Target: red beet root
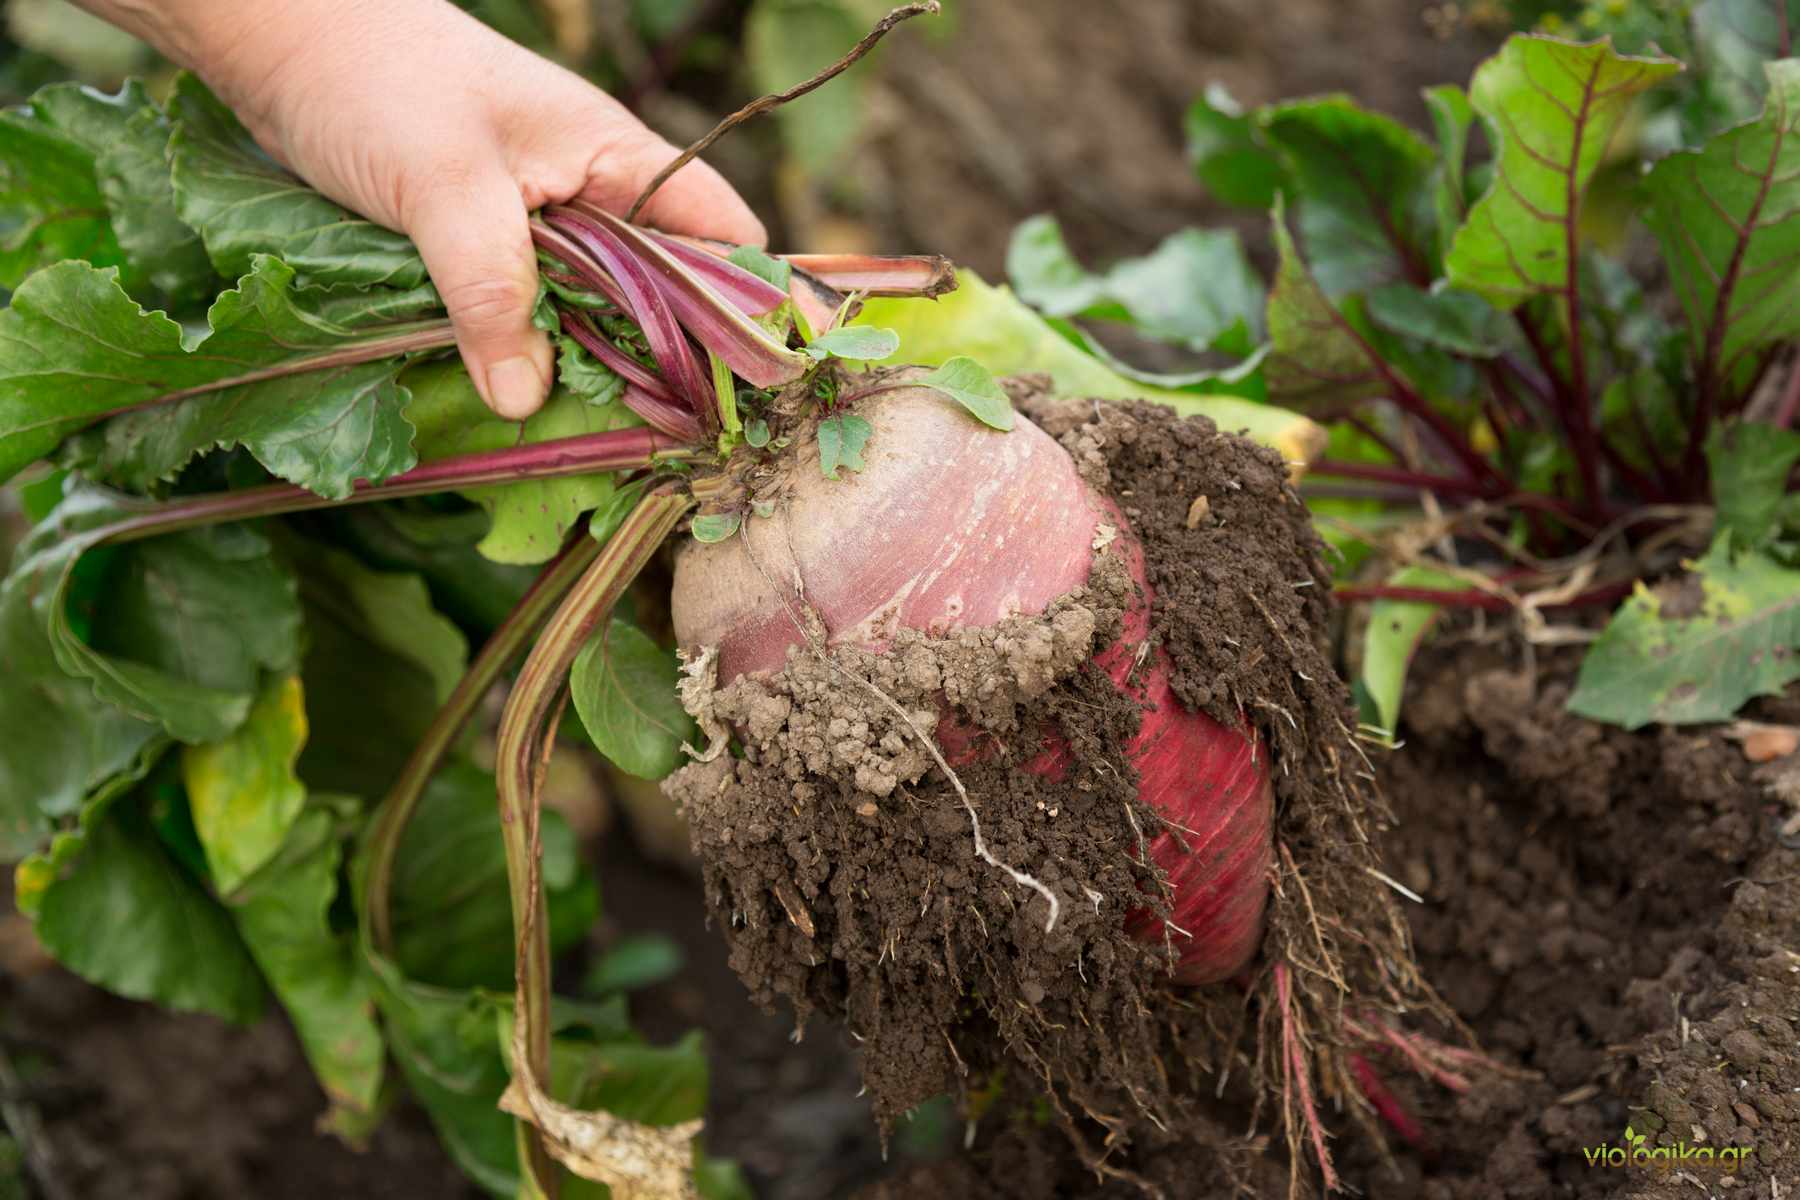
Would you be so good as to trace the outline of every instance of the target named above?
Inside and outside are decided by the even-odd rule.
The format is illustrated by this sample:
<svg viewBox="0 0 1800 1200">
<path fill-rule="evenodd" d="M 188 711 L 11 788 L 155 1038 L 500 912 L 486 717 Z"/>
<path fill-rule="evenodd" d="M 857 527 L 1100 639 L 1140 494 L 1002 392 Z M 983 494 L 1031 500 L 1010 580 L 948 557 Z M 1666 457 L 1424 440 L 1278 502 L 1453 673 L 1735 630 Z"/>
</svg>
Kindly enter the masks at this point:
<svg viewBox="0 0 1800 1200">
<path fill-rule="evenodd" d="M 796 570 L 832 641 L 882 650 L 890 631 L 901 626 L 935 634 L 1035 613 L 1087 581 L 1101 525 L 1113 527 L 1145 598 L 1126 615 L 1122 637 L 1094 657 L 1116 685 L 1143 704 L 1141 728 L 1124 752 L 1139 774 L 1139 796 L 1174 827 L 1151 841 L 1149 854 L 1168 876 L 1175 893 L 1167 933 L 1180 953 L 1179 980 L 1195 985 L 1231 976 L 1253 956 L 1260 941 L 1271 854 L 1272 793 L 1268 758 L 1251 733 L 1228 728 L 1179 704 L 1169 687 L 1167 660 L 1159 652 L 1137 664 L 1149 620 L 1144 561 L 1118 510 L 1081 480 L 1069 455 L 1023 417 L 1007 435 L 989 430 L 935 392 L 908 389 L 883 394 L 862 412 L 873 427 L 864 471 L 832 482 L 821 477 L 814 457 L 799 460 L 791 492 L 757 545 L 789 548 L 777 561 L 752 561 L 739 540 L 686 547 L 677 562 L 673 607 L 676 633 L 683 646 L 718 645 L 721 684 L 749 671 L 779 669 L 789 649 L 804 642 L 790 610 L 762 573 L 790 583 Z M 937 735 L 951 763 L 971 761 L 981 750 L 946 719 Z M 1025 770 L 1054 777 L 1066 769 L 1061 738 L 1053 735 Z M 1164 937 L 1163 923 L 1144 910 L 1130 916 L 1132 931 L 1151 940 Z"/>
</svg>

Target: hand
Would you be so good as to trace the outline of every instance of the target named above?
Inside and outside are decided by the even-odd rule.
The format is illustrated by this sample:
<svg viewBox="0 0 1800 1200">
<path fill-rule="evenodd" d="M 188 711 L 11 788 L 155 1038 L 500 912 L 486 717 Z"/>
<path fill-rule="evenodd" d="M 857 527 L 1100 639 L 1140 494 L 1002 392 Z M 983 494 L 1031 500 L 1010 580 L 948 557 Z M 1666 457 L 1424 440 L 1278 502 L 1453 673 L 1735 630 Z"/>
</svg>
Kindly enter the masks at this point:
<svg viewBox="0 0 1800 1200">
<path fill-rule="evenodd" d="M 540 408 L 555 375 L 547 337 L 529 325 L 538 272 L 526 221 L 528 210 L 581 197 L 622 215 L 646 183 L 679 152 L 614 100 L 574 74 L 516 45 L 444 0 L 251 0 L 227 5 L 211 0 L 84 0 L 93 10 L 137 32 L 201 75 L 237 112 L 265 150 L 316 188 L 357 213 L 411 236 L 447 306 L 463 359 L 485 401 L 501 417 L 520 420 Z M 744 202 L 715 170 L 695 161 L 665 183 L 644 210 L 643 220 L 666 231 L 762 245 L 767 233 Z"/>
</svg>

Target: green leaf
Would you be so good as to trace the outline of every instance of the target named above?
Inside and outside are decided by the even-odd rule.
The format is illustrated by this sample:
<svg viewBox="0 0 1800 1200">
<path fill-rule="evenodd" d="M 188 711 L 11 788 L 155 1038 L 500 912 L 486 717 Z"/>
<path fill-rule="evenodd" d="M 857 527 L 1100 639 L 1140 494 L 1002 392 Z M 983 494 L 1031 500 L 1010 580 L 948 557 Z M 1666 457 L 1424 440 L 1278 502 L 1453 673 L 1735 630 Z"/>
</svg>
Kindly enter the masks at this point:
<svg viewBox="0 0 1800 1200">
<path fill-rule="evenodd" d="M 1470 129 L 1476 116 L 1463 89 L 1454 85 L 1442 85 L 1426 89 L 1423 94 L 1438 140 L 1438 161 L 1432 193 L 1438 231 L 1437 253 L 1440 259 L 1448 254 L 1453 238 L 1467 217 L 1468 207 L 1465 169 Z"/>
<path fill-rule="evenodd" d="M 1728 385 L 1757 351 L 1800 334 L 1800 222 L 1794 219 L 1800 204 L 1800 59 L 1768 64 L 1769 97 L 1760 119 L 1717 134 L 1700 149 L 1671 154 L 1653 167 L 1644 184 L 1649 203 L 1643 217 L 1660 241 L 1688 321 L 1700 387 L 1718 389 Z"/>
<path fill-rule="evenodd" d="M 402 416 L 405 393 L 395 385 L 397 358 L 258 381 L 256 375 L 296 367 L 358 341 L 412 329 L 433 299 L 426 293 L 295 291 L 292 269 L 266 257 L 209 310 L 210 331 L 191 335 L 162 312 L 145 311 L 123 291 L 113 273 L 71 261 L 41 270 L 22 285 L 0 317 L 0 481 L 104 414 L 147 405 L 155 406 L 114 418 L 70 447 L 71 458 L 99 478 L 141 491 L 174 474 L 195 455 L 216 447 L 243 443 L 275 474 L 334 498 L 347 495 L 356 478 L 384 479 L 414 465 L 410 427 Z M 199 388 L 221 389 L 170 403 L 168 396 Z"/>
<path fill-rule="evenodd" d="M 1007 252 L 1007 273 L 1021 298 L 1053 317 L 1082 317 L 1125 321 L 1148 337 L 1174 342 L 1196 351 L 1214 349 L 1239 355 L 1248 353 L 1261 334 L 1261 315 L 1265 300 L 1263 284 L 1246 257 L 1237 235 L 1232 231 L 1188 229 L 1173 234 L 1148 256 L 1122 261 L 1100 276 L 1088 272 L 1071 256 L 1054 217 L 1039 214 L 1016 227 Z"/>
<path fill-rule="evenodd" d="M 1754 113 L 1762 105 L 1768 81 L 1763 68 L 1773 59 L 1789 57 L 1783 50 L 1782 23 L 1790 29 L 1800 28 L 1800 3 L 1795 0 L 1708 0 L 1692 7 L 1693 61 L 1704 69 L 1703 86 L 1720 97 L 1726 119 L 1739 119 Z"/>
<path fill-rule="evenodd" d="M 624 380 L 571 338 L 559 335 L 556 340 L 558 381 L 562 387 L 586 403 L 597 406 L 609 405 L 620 398 L 624 390 Z"/>
<path fill-rule="evenodd" d="M 754 274 L 784 291 L 788 290 L 792 271 L 791 264 L 784 260 L 772 257 L 755 246 L 744 245 L 736 248 L 728 256 L 728 261 Z"/>
<path fill-rule="evenodd" d="M 1366 307 L 1367 315 L 1377 326 L 1460 356 L 1476 358 L 1493 358 L 1504 350 L 1507 327 L 1506 316 L 1478 295 L 1441 286 L 1428 291 L 1403 283 L 1378 288 L 1368 293 Z"/>
<path fill-rule="evenodd" d="M 1381 370 L 1382 362 L 1351 320 L 1358 309 L 1353 296 L 1340 312 L 1307 268 L 1287 227 L 1283 204 L 1277 203 L 1273 218 L 1273 232 L 1279 257 L 1277 274 L 1269 299 L 1268 324 L 1272 346 L 1263 368 L 1271 400 L 1303 406 L 1344 406 L 1361 399 L 1386 394 L 1388 387 Z"/>
<path fill-rule="evenodd" d="M 930 388 L 943 394 L 962 406 L 979 421 L 997 430 L 1009 431 L 1016 422 L 1010 399 L 985 369 L 976 360 L 958 355 L 912 382 L 917 386 Z"/>
<path fill-rule="evenodd" d="M 388 960 L 364 950 L 385 1032 L 410 1094 L 426 1112 L 450 1157 L 464 1174 L 497 1197 L 516 1196 L 519 1182 L 513 1120 L 498 1109 L 498 1101 L 509 1081 L 507 1066 L 494 1042 L 493 1026 L 503 1001 L 482 992 L 434 987 L 411 981 Z"/>
<path fill-rule="evenodd" d="M 1190 107 L 1185 118 L 1188 154 L 1198 178 L 1220 202 L 1266 212 L 1287 180 L 1281 161 L 1265 143 L 1253 118 L 1245 115 L 1241 107 L 1221 85 L 1214 83 Z"/>
<path fill-rule="evenodd" d="M 338 894 L 342 850 L 333 813 L 316 802 L 299 815 L 278 855 L 237 890 L 227 903 L 242 937 L 296 1030 L 309 1062 L 333 1107 L 326 1125 L 353 1142 L 367 1136 L 380 1118 L 386 1043 L 376 1023 L 372 984 L 357 966 L 352 937 L 332 930 L 331 910 Z"/>
<path fill-rule="evenodd" d="M 861 361 L 881 360 L 890 357 L 899 348 L 899 337 L 892 330 L 860 326 L 847 326 L 830 330 L 814 338 L 805 348 L 807 354 L 819 361 L 832 357 Z"/>
<path fill-rule="evenodd" d="M 694 517 L 691 524 L 691 533 L 697 541 L 707 544 L 721 542 L 736 534 L 741 524 L 742 517 L 734 512 L 720 514 L 702 514 Z"/>
<path fill-rule="evenodd" d="M 406 829 L 396 858 L 391 896 L 394 961 L 409 979 L 445 988 L 486 987 L 510 994 L 513 974 L 512 917 L 492 774 L 464 763 L 451 762 L 434 777 Z M 580 941 L 599 909 L 595 879 L 581 862 L 573 833 L 559 813 L 543 813 L 543 880 L 548 899 L 553 949 L 559 953 Z"/>
<path fill-rule="evenodd" d="M 1006 288 L 987 284 L 971 271 L 958 272 L 958 289 L 934 300 L 869 298 L 856 321 L 895 328 L 902 340 L 901 354 L 905 362 L 930 366 L 961 356 L 971 357 L 996 376 L 1029 371 L 1050 374 L 1058 393 L 1118 400 L 1143 399 L 1164 405 L 1184 415 L 1207 415 L 1226 431 L 1241 432 L 1282 452 L 1289 460 L 1311 460 L 1322 443 L 1322 430 L 1310 420 L 1283 409 L 1230 396 L 1192 394 L 1126 378 L 1072 344 Z"/>
<path fill-rule="evenodd" d="M 35 928 L 40 942 L 59 962 L 87 980 L 121 995 L 183 1010 L 206 1012 L 245 1023 L 261 1014 L 265 995 L 259 974 L 225 909 L 169 856 L 146 819 L 140 803 L 130 800 L 116 804 L 89 832 L 79 856 L 42 894 Z"/>
<path fill-rule="evenodd" d="M 643 989 L 666 981 L 679 973 L 686 960 L 680 946 L 667 936 L 656 934 L 638 934 L 622 938 L 598 958 L 589 968 L 583 978 L 582 993 L 594 996 Z"/>
<path fill-rule="evenodd" d="M 131 116 L 122 134 L 99 154 L 95 167 L 118 241 L 133 270 L 147 281 L 154 294 L 181 308 L 204 301 L 216 291 L 217 277 L 198 235 L 177 215 L 166 155 L 173 128 L 161 111 L 147 103 Z"/>
<path fill-rule="evenodd" d="M 640 778 L 658 780 L 672 773 L 683 761 L 681 745 L 698 741 L 696 725 L 682 705 L 676 686 L 681 667 L 673 651 L 663 648 L 640 629 L 616 617 L 582 649 L 572 668 L 570 686 L 573 703 L 594 746 L 621 770 Z"/>
<path fill-rule="evenodd" d="M 840 466 L 860 472 L 865 466 L 862 451 L 872 433 L 872 428 L 864 418 L 851 414 L 837 414 L 822 420 L 817 432 L 821 471 L 827 479 L 837 479 Z"/>
<path fill-rule="evenodd" d="M 403 383 L 413 396 L 404 414 L 416 426 L 419 458 L 423 461 L 629 427 L 643 423 L 623 405 L 594 406 L 562 387 L 553 392 L 545 407 L 521 425 L 498 418 L 486 406 L 461 363 L 447 362 L 415 367 L 404 374 Z M 490 511 L 493 527 L 478 549 L 496 563 L 539 564 L 554 556 L 581 515 L 605 504 L 616 486 L 613 473 L 598 473 L 570 478 L 516 483 L 472 490 L 465 494 Z"/>
<path fill-rule="evenodd" d="M 1437 156 L 1417 135 L 1391 119 L 1362 109 L 1345 96 L 1286 102 L 1263 111 L 1261 121 L 1266 138 L 1283 152 L 1289 179 L 1285 194 L 1296 215 L 1300 239 L 1319 285 L 1332 297 L 1398 280 L 1420 281 L 1431 277 L 1436 238 L 1431 183 Z"/>
<path fill-rule="evenodd" d="M 222 525 L 168 535 L 131 545 L 112 560 L 104 596 L 94 605 L 92 634 L 84 642 L 70 623 L 65 582 L 52 597 L 53 610 L 47 616 L 53 648 L 64 670 L 91 678 L 96 696 L 144 718 L 157 721 L 177 740 L 201 744 L 227 736 L 245 720 L 265 671 L 287 671 L 299 665 L 300 613 L 294 576 L 274 557 L 266 537 L 245 525 Z"/>
<path fill-rule="evenodd" d="M 1738 423 L 1716 427 L 1706 447 L 1713 493 L 1716 499 L 1718 534 L 1729 537 L 1731 547 L 1737 550 L 1753 549 L 1767 542 L 1779 529 L 1781 512 L 1789 497 L 1787 480 L 1795 464 L 1800 461 L 1800 432 L 1765 425 Z"/>
<path fill-rule="evenodd" d="M 293 539 L 286 545 L 299 579 L 309 645 L 303 667 L 307 723 L 311 732 L 299 762 L 299 774 L 313 789 L 374 796 L 384 794 L 466 667 L 467 639 L 451 621 L 435 609 L 423 578 L 411 572 L 374 570 L 349 555 L 312 541 Z"/>
<path fill-rule="evenodd" d="M 1413 655 L 1443 610 L 1440 605 L 1413 601 L 1377 600 L 1370 605 L 1362 652 L 1362 663 L 1357 690 L 1360 698 L 1368 702 L 1364 720 L 1380 729 L 1391 740 L 1397 731 L 1405 680 Z M 1395 573 L 1385 581 L 1388 586 L 1464 590 L 1467 582 L 1428 567 L 1413 566 Z"/>
<path fill-rule="evenodd" d="M 0 111 L 0 288 L 15 288 L 32 272 L 67 258 L 82 258 L 102 266 L 118 266 L 124 261 L 109 220 L 106 203 L 94 174 L 94 151 L 56 123 L 36 100 L 29 109 Z M 46 99 L 75 86 L 63 83 L 44 90 L 37 99 Z"/>
<path fill-rule="evenodd" d="M 400 234 L 353 215 L 293 177 L 264 154 L 233 114 L 192 75 L 179 76 L 168 109 L 175 126 L 168 150 L 177 209 L 183 221 L 198 231 L 218 271 L 231 278 L 249 271 L 257 254 L 277 255 L 312 283 L 419 287 L 428 279 L 414 245 Z"/>
<path fill-rule="evenodd" d="M 159 725 L 100 700 L 88 678 L 67 674 L 58 662 L 49 631 L 51 618 L 70 590 L 77 590 L 88 604 L 104 579 L 103 564 L 89 564 L 77 579 L 75 568 L 95 529 L 118 517 L 118 509 L 83 488 L 34 527 L 17 549 L 13 570 L 0 585 L 0 663 L 4 663 L 5 686 L 0 686 L 0 851 L 9 862 L 34 849 L 49 835 L 54 820 L 71 817 L 116 780 L 137 774 L 168 742 Z"/>
<path fill-rule="evenodd" d="M 479 554 L 475 544 L 489 531 L 489 514 L 477 507 L 445 509 L 439 500 L 423 499 L 342 508 L 318 518 L 327 539 L 343 546 L 368 565 L 382 571 L 416 573 L 426 582 L 433 605 L 454 624 L 477 633 L 489 632 L 501 622 L 537 575 L 531 567 L 495 563 Z"/>
<path fill-rule="evenodd" d="M 182 306 L 210 298 L 215 289 L 215 276 L 197 234 L 176 216 L 166 154 L 171 127 L 137 81 L 131 79 L 114 96 L 68 83 L 44 88 L 33 98 L 33 112 L 82 147 L 91 161 L 90 168 L 106 204 L 107 214 L 123 255 L 123 280 L 134 296 Z M 97 265 L 108 265 L 108 261 L 89 259 Z"/>
<path fill-rule="evenodd" d="M 1686 576 L 1651 589 L 1640 582 L 1634 595 L 1617 611 L 1583 661 L 1577 688 L 1567 703 L 1571 713 L 1633 729 L 1650 723 L 1679 724 L 1728 720 L 1753 696 L 1775 694 L 1800 676 L 1800 572 L 1784 568 L 1759 551 L 1734 556 L 1722 536 Z"/>
<path fill-rule="evenodd" d="M 1454 239 L 1445 267 L 1452 285 L 1482 295 L 1499 308 L 1510 309 L 1532 297 L 1569 289 L 1579 264 L 1571 255 L 1582 196 L 1637 95 L 1681 70 L 1673 59 L 1620 56 L 1605 42 L 1580 45 L 1519 33 L 1477 70 L 1471 88 L 1471 104 L 1488 122 L 1499 147 L 1494 181 Z"/>
<path fill-rule="evenodd" d="M 770 432 L 767 422 L 760 418 L 754 418 L 745 424 L 744 433 L 746 442 L 754 448 L 761 449 L 768 445 L 770 438 Z"/>
<path fill-rule="evenodd" d="M 215 888 L 228 898 L 280 851 L 306 802 L 306 790 L 294 770 L 307 736 L 304 695 L 298 674 L 275 678 L 256 701 L 243 725 L 223 740 L 183 749 L 183 776 L 194 824 Z"/>
</svg>

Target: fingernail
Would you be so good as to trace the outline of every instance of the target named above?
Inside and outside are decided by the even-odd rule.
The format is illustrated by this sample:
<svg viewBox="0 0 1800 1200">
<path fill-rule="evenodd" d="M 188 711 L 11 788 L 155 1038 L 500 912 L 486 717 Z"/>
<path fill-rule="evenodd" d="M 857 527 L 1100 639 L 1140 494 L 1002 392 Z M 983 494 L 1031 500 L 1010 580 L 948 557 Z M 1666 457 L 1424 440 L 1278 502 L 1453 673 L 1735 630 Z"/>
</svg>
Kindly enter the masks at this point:
<svg viewBox="0 0 1800 1200">
<path fill-rule="evenodd" d="M 546 386 L 534 362 L 528 357 L 521 356 L 504 360 L 490 368 L 487 374 L 487 394 L 490 407 L 500 416 L 509 420 L 522 420 L 536 412 L 543 402 Z"/>
</svg>

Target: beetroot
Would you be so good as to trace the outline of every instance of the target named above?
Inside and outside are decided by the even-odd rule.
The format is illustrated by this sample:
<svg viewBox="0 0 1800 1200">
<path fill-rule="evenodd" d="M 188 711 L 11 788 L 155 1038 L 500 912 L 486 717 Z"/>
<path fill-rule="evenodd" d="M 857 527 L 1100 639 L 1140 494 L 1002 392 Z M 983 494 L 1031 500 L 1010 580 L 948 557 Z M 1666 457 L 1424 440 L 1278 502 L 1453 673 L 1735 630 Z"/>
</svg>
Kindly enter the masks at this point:
<svg viewBox="0 0 1800 1200">
<path fill-rule="evenodd" d="M 757 564 L 738 540 L 687 546 L 678 558 L 672 605 L 677 638 L 685 647 L 717 646 L 721 685 L 747 672 L 775 670 L 804 639 L 789 600 L 773 591 L 763 571 L 799 581 L 830 642 L 880 650 L 901 626 L 939 637 L 955 629 L 990 625 L 1008 616 L 1040 614 L 1053 599 L 1086 584 L 1099 545 L 1115 542 L 1141 595 L 1124 615 L 1122 635 L 1092 660 L 1143 708 L 1139 733 L 1123 750 L 1138 775 L 1139 797 L 1170 825 L 1149 846 L 1174 891 L 1168 929 L 1145 908 L 1128 918 L 1133 932 L 1152 940 L 1170 936 L 1179 953 L 1178 980 L 1195 985 L 1234 975 L 1253 956 L 1260 941 L 1271 859 L 1272 794 L 1269 757 L 1251 731 L 1232 729 L 1181 705 L 1170 690 L 1166 655 L 1146 651 L 1150 597 L 1142 554 L 1117 507 L 1082 481 L 1068 452 L 1026 418 L 1006 435 L 984 427 L 935 391 L 908 388 L 885 393 L 861 410 L 873 428 L 863 471 L 832 481 L 803 466 L 794 471 L 774 521 L 784 530 L 792 558 Z M 936 738 L 953 767 L 973 761 L 987 752 L 971 727 L 945 711 Z M 1060 779 L 1067 756 L 1053 728 L 1024 770 Z"/>
</svg>

